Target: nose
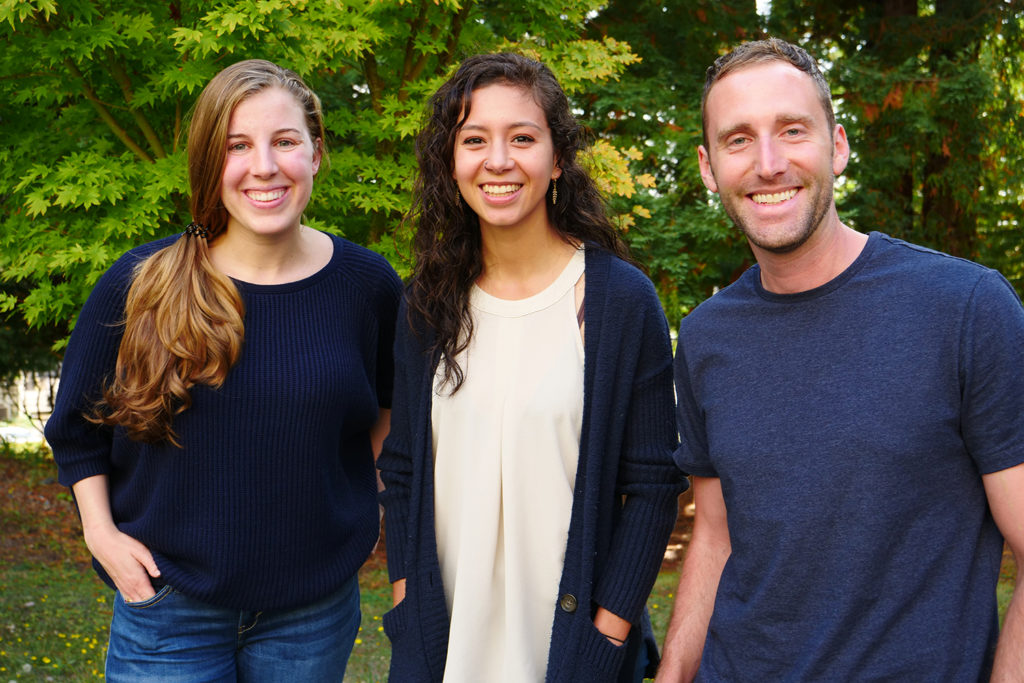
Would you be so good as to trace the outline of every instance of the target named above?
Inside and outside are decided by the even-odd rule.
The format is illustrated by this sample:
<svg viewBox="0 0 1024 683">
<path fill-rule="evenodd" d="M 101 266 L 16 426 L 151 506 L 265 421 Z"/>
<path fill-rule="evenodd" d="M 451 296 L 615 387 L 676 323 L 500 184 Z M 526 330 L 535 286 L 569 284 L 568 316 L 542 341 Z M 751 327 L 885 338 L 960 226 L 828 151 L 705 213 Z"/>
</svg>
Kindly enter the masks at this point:
<svg viewBox="0 0 1024 683">
<path fill-rule="evenodd" d="M 778 144 L 775 140 L 769 137 L 765 137 L 759 140 L 757 148 L 757 172 L 761 177 L 770 178 L 780 175 L 786 172 L 788 165 L 788 160 L 783 152 L 779 149 Z"/>
<path fill-rule="evenodd" d="M 494 173 L 500 173 L 508 171 L 512 169 L 514 165 L 514 161 L 510 155 L 508 146 L 503 144 L 495 144 L 490 148 L 488 156 L 484 164 L 485 169 Z"/>
<path fill-rule="evenodd" d="M 264 177 L 272 176 L 278 171 L 278 167 L 274 151 L 270 145 L 258 145 L 253 149 L 252 162 L 250 170 L 253 176 Z"/>
</svg>

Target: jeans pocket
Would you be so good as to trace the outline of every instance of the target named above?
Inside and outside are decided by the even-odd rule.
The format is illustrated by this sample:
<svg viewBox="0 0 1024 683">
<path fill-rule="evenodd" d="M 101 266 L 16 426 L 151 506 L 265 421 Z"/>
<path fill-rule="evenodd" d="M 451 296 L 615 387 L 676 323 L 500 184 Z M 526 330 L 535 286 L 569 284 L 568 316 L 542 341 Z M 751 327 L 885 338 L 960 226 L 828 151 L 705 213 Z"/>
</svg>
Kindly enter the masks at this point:
<svg viewBox="0 0 1024 683">
<path fill-rule="evenodd" d="M 134 602 L 124 600 L 123 595 L 121 597 L 127 607 L 138 610 L 149 608 L 155 605 L 172 593 L 174 589 L 168 585 L 164 585 L 157 591 L 155 595 L 142 601 Z"/>
</svg>

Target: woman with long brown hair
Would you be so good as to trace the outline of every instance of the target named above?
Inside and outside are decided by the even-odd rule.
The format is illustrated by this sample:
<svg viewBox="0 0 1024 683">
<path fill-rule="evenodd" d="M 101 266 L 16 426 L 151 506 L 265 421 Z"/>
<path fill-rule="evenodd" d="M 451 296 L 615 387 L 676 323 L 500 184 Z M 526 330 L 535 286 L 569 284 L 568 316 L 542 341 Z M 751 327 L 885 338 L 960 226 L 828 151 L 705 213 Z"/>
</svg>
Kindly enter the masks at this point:
<svg viewBox="0 0 1024 683">
<path fill-rule="evenodd" d="M 670 458 L 676 444 L 670 344 L 666 321 L 651 282 L 629 262 L 626 246 L 608 219 L 597 189 L 576 156 L 584 141 L 561 87 L 547 66 L 513 53 L 468 58 L 431 99 L 430 118 L 416 145 L 420 167 L 411 219 L 417 224 L 414 273 L 396 330 L 396 383 L 392 430 L 379 461 L 384 484 L 388 562 L 396 606 L 383 620 L 392 643 L 391 680 L 442 681 L 637 681 L 656 657 L 644 608 L 676 516 L 676 497 L 686 484 Z"/>
<path fill-rule="evenodd" d="M 296 74 L 263 60 L 247 60 L 221 70 L 198 96 L 187 141 L 193 222 L 182 233 L 128 251 L 100 280 L 82 310 L 68 346 L 57 403 L 46 430 L 64 484 L 72 487 L 97 572 L 116 592 L 107 661 L 108 680 L 340 681 L 360 620 L 356 572 L 374 546 L 379 527 L 374 460 L 388 425 L 393 373 L 391 350 L 401 282 L 381 256 L 301 223 L 325 151 L 320 101 Z"/>
</svg>

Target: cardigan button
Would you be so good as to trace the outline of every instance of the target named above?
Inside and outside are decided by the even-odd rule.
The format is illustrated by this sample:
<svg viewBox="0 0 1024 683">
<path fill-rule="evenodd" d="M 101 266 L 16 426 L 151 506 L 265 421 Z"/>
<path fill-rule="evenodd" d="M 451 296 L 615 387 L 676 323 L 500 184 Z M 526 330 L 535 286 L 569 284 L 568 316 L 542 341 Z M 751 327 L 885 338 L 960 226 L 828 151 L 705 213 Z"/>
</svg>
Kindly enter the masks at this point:
<svg viewBox="0 0 1024 683">
<path fill-rule="evenodd" d="M 578 604 L 577 598 L 573 595 L 568 593 L 562 596 L 559 602 L 561 608 L 568 613 L 572 613 L 577 610 Z"/>
</svg>

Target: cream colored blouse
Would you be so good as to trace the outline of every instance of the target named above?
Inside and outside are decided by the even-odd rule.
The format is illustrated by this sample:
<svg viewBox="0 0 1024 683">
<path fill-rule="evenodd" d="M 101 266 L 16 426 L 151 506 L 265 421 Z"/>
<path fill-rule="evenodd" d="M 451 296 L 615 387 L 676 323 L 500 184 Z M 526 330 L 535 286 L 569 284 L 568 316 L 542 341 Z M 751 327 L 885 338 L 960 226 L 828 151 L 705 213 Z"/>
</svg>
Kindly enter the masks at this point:
<svg viewBox="0 0 1024 683">
<path fill-rule="evenodd" d="M 459 359 L 466 381 L 453 397 L 436 376 L 432 412 L 437 544 L 451 625 L 444 681 L 449 682 L 542 681 L 545 673 L 552 626 L 569 527 L 583 409 L 583 345 L 577 320 L 574 287 L 584 273 L 584 251 L 579 249 L 555 281 L 539 294 L 520 300 L 501 300 L 474 286 L 470 299 L 474 330 L 469 348 Z"/>
</svg>

